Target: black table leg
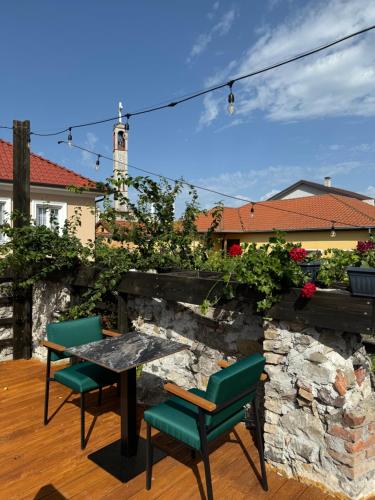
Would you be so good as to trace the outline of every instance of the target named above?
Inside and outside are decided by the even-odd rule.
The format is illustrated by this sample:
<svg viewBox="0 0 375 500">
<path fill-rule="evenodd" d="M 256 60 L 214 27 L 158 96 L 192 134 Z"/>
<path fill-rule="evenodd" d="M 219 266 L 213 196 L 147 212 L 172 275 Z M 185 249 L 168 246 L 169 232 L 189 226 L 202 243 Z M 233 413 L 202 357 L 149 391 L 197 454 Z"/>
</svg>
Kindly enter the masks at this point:
<svg viewBox="0 0 375 500">
<path fill-rule="evenodd" d="M 88 458 L 118 479 L 124 482 L 128 481 L 145 471 L 146 465 L 147 445 L 147 441 L 139 437 L 137 431 L 137 421 L 136 416 L 137 412 L 136 383 L 136 368 L 132 368 L 126 371 L 120 373 L 120 400 L 121 432 L 120 439 L 89 455 Z M 156 463 L 167 455 L 154 445 L 153 463 Z"/>
<path fill-rule="evenodd" d="M 121 423 L 121 455 L 128 457 L 134 456 L 137 452 L 138 437 L 137 432 L 136 411 L 137 407 L 136 386 L 136 368 L 132 368 L 121 373 L 120 384 L 120 401 Z"/>
</svg>

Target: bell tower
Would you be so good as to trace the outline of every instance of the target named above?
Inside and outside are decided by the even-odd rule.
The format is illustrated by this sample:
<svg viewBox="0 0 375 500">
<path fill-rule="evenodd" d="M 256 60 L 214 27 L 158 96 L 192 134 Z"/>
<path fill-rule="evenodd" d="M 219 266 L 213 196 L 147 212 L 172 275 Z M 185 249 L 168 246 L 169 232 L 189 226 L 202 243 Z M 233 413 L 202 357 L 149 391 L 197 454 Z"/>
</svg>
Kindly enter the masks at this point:
<svg viewBox="0 0 375 500">
<path fill-rule="evenodd" d="M 123 107 L 121 102 L 119 102 L 118 109 L 118 123 L 114 125 L 113 132 L 113 175 L 115 180 L 127 177 L 128 169 L 128 132 L 129 128 L 128 123 L 122 123 L 122 113 Z M 114 208 L 119 218 L 127 212 L 127 204 L 121 204 L 121 200 L 114 200 Z M 128 199 L 128 186 L 122 183 L 119 190 L 124 198 Z"/>
</svg>

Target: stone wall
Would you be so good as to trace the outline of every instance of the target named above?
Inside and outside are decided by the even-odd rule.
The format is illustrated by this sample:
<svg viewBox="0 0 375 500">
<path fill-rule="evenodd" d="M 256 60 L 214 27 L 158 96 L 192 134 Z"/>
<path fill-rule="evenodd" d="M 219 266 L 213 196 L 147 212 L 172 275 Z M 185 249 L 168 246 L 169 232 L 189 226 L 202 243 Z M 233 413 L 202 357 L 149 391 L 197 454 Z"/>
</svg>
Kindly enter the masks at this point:
<svg viewBox="0 0 375 500">
<path fill-rule="evenodd" d="M 181 303 L 167 302 L 160 299 L 150 299 L 129 296 L 128 306 L 130 318 L 134 328 L 147 334 L 155 335 L 181 342 L 188 346 L 187 350 L 150 363 L 144 366 L 139 383 L 139 398 L 155 403 L 165 397 L 161 389 L 164 381 L 171 381 L 185 388 L 197 387 L 205 390 L 209 376 L 218 370 L 217 361 L 224 358 L 235 359 L 257 352 L 262 352 L 263 331 L 261 318 L 253 314 L 252 307 L 245 303 L 233 303 L 233 307 L 229 307 L 225 309 L 211 308 L 205 316 L 201 314 L 199 306 Z"/>
<path fill-rule="evenodd" d="M 371 386 L 369 359 L 357 335 L 322 329 L 304 328 L 303 324 L 290 324 L 274 321 L 265 324 L 264 337 L 264 349 L 267 362 L 266 369 L 270 379 L 265 385 L 265 419 L 264 434 L 266 459 L 270 464 L 288 475 L 319 483 L 332 490 L 353 499 L 369 496 L 375 492 L 375 396 Z"/>
<path fill-rule="evenodd" d="M 42 281 L 33 286 L 32 329 L 32 356 L 42 359 L 46 359 L 46 349 L 40 345 L 42 340 L 46 338 L 46 325 L 50 322 L 58 321 L 61 313 L 67 310 L 70 304 L 71 296 L 70 290 L 63 281 L 58 282 L 50 281 Z"/>
<path fill-rule="evenodd" d="M 11 326 L 0 326 L 0 340 L 7 339 L 11 339 L 13 335 L 13 330 Z M 0 361 L 12 359 L 13 351 L 12 347 L 5 346 L 7 347 L 0 348 Z M 3 319 L 7 318 L 11 318 L 13 314 L 13 306 L 0 306 L 0 318 Z M 5 297 L 9 295 L 7 289 L 11 284 L 2 284 L 0 288 L 0 297 Z"/>
</svg>

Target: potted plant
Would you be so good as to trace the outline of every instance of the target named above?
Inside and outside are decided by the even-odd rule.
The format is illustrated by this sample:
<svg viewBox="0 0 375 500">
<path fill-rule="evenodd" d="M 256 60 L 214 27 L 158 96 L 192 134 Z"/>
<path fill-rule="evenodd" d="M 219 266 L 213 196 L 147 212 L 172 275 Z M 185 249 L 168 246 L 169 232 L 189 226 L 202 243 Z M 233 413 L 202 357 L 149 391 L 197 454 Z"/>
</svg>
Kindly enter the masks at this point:
<svg viewBox="0 0 375 500">
<path fill-rule="evenodd" d="M 319 272 L 321 263 L 319 259 L 320 255 L 320 252 L 309 252 L 305 249 L 298 246 L 294 246 L 289 252 L 290 258 L 298 264 L 304 274 L 310 276 L 312 284 L 317 282 L 317 276 Z"/>
<path fill-rule="evenodd" d="M 354 252 L 357 258 L 354 266 L 350 266 L 347 268 L 350 284 L 350 288 L 353 295 L 369 297 L 375 298 L 375 243 L 372 237 L 369 241 L 358 241 L 356 250 Z"/>
</svg>

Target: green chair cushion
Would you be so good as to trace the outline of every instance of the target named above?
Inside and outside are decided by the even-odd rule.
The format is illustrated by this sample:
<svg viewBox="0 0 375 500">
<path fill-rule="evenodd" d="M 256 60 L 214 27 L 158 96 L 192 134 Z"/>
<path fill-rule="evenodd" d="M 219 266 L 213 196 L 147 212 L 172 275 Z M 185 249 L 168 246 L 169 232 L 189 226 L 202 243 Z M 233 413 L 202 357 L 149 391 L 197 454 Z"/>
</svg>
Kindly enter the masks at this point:
<svg viewBox="0 0 375 500">
<path fill-rule="evenodd" d="M 57 371 L 53 374 L 55 380 L 77 392 L 86 392 L 103 386 L 110 385 L 118 381 L 118 376 L 116 373 L 90 362 L 84 362 L 75 364 Z"/>
<path fill-rule="evenodd" d="M 198 450 L 200 449 L 200 440 L 198 422 L 198 408 L 194 405 L 176 396 L 173 396 L 165 402 L 147 410 L 144 413 L 144 420 L 157 429 Z M 243 419 L 245 410 L 241 409 L 220 425 L 212 429 L 207 435 L 208 442 L 212 440 L 224 433 L 230 430 L 239 422 Z M 198 389 L 190 389 L 189 391 L 206 399 L 206 392 Z"/>
<path fill-rule="evenodd" d="M 100 316 L 94 316 L 92 317 L 84 318 L 75 320 L 71 320 L 53 323 L 49 323 L 47 326 L 47 338 L 48 340 L 67 347 L 72 347 L 103 339 L 101 320 Z M 61 353 L 51 352 L 51 360 L 54 361 L 65 358 L 70 357 L 69 353 Z"/>
<path fill-rule="evenodd" d="M 206 399 L 218 405 L 222 404 L 233 399 L 245 391 L 258 381 L 264 368 L 265 362 L 264 356 L 259 353 L 255 353 L 234 363 L 228 367 L 213 374 L 209 379 L 206 392 Z M 246 403 L 248 403 L 254 399 L 255 392 L 242 398 L 221 411 L 213 415 L 207 415 L 205 423 L 209 426 L 217 426 L 241 410 Z"/>
</svg>

